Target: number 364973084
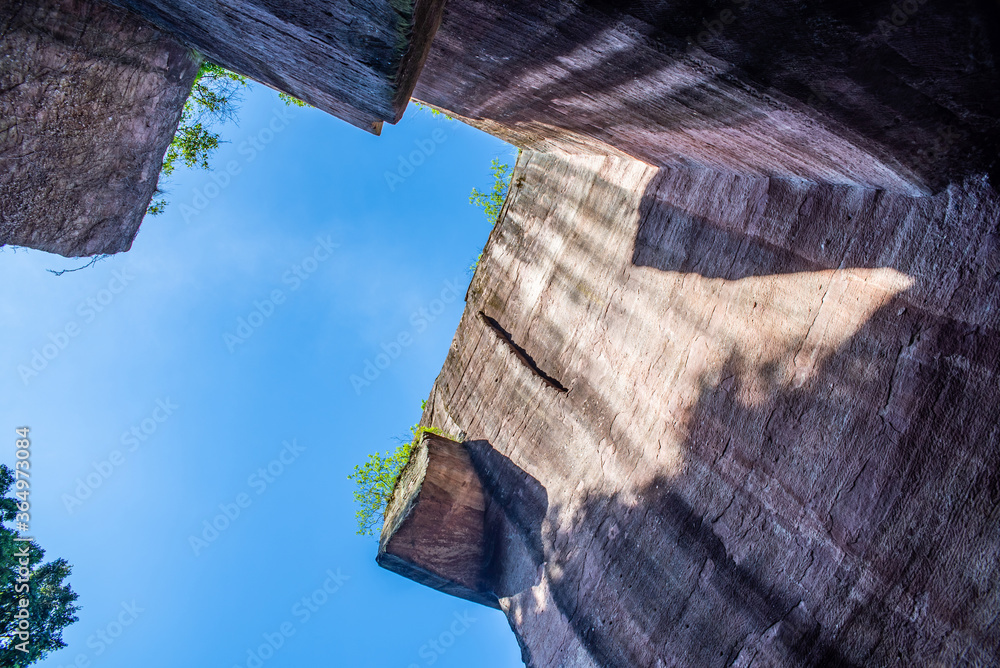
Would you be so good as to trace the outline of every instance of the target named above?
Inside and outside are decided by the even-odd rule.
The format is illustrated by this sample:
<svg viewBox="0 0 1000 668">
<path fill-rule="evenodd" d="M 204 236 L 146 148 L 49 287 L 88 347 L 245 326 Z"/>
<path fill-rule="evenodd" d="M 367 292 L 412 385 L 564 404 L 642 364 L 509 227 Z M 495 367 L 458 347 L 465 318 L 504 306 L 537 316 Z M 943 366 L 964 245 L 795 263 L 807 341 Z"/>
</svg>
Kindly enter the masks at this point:
<svg viewBox="0 0 1000 668">
<path fill-rule="evenodd" d="M 30 476 L 28 472 L 30 468 L 30 442 L 28 438 L 29 428 L 23 427 L 15 430 L 19 437 L 15 443 L 16 448 L 15 477 L 15 495 L 18 500 L 18 508 L 19 512 L 14 519 L 21 531 L 27 530 L 27 524 L 30 520 L 29 512 L 30 508 L 29 498 L 30 492 Z"/>
</svg>

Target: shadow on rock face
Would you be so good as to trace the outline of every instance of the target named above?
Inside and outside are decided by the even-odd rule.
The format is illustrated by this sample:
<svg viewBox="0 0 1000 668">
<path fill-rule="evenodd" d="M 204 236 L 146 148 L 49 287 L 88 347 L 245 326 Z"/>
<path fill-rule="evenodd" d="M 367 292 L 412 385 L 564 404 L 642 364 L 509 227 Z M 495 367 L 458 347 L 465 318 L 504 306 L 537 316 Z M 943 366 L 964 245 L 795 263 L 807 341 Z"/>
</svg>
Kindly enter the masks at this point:
<svg viewBox="0 0 1000 668">
<path fill-rule="evenodd" d="M 819 643 L 820 626 L 798 599 L 776 591 L 750 564 L 737 564 L 713 528 L 712 518 L 701 516 L 678 494 L 672 491 L 668 480 L 657 478 L 640 492 L 640 504 L 631 507 L 615 497 L 590 499 L 573 519 L 579 536 L 594 537 L 590 548 L 559 553 L 559 560 L 548 566 L 552 596 L 595 662 L 603 666 L 652 666 L 665 657 L 650 654 L 650 649 L 631 641 L 644 636 L 668 648 L 677 665 L 728 666 L 737 661 L 748 637 L 767 637 L 783 648 L 787 665 L 852 666 L 833 649 Z M 696 642 L 675 642 L 685 636 Z"/>
<path fill-rule="evenodd" d="M 494 592 L 501 598 L 511 596 L 538 584 L 540 577 L 540 566 L 544 560 L 542 537 L 542 524 L 548 509 L 548 498 L 545 488 L 533 477 L 496 450 L 485 439 L 465 442 L 488 499 L 486 514 L 488 554 L 492 554 L 488 568 L 489 576 L 494 584 Z"/>
<path fill-rule="evenodd" d="M 886 305 L 801 387 L 771 384 L 757 402 L 742 402 L 753 379 L 738 372 L 749 365 L 735 357 L 726 362 L 735 382 L 702 389 L 683 447 L 689 465 L 681 476 L 656 475 L 646 484 L 624 492 L 591 491 L 570 520 L 561 523 L 569 532 L 546 540 L 554 546 L 545 569 L 553 599 L 596 664 L 604 666 L 689 665 L 693 666 L 770 665 L 790 666 L 939 665 L 942 657 L 965 657 L 971 665 L 993 665 L 998 647 L 985 611 L 994 609 L 997 541 L 994 518 L 1000 497 L 1000 475 L 994 465 L 1000 445 L 994 416 L 983 413 L 984 397 L 994 392 L 999 344 L 996 332 L 921 313 L 899 314 L 899 301 Z"/>
<path fill-rule="evenodd" d="M 853 183 L 915 193 L 935 193 L 969 175 L 997 169 L 1000 138 L 996 3 L 985 0 L 893 3 L 777 0 L 773 2 L 668 0 L 529 2 L 525 0 L 451 0 L 415 96 L 467 118 L 490 121 L 490 127 L 531 148 L 543 136 L 573 136 L 575 145 L 602 142 L 650 164 L 711 166 L 743 173 L 805 178 L 820 182 Z M 771 115 L 791 113 L 797 120 L 790 125 L 766 123 Z"/>
</svg>

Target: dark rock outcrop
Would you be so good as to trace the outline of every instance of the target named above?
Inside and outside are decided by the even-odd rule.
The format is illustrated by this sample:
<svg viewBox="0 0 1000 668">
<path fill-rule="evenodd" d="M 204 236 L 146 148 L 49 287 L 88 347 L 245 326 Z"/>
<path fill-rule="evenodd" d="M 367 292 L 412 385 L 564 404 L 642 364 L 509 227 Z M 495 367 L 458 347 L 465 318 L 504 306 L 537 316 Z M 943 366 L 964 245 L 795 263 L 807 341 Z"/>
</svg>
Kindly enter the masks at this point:
<svg viewBox="0 0 1000 668">
<path fill-rule="evenodd" d="M 388 505 L 377 558 L 379 565 L 440 591 L 492 607 L 500 607 L 489 580 L 486 520 L 486 497 L 466 446 L 445 437 L 425 432 L 415 446 Z"/>
<path fill-rule="evenodd" d="M 20 245 L 73 257 L 125 251 L 129 249 L 155 190 L 164 153 L 173 136 L 198 66 L 185 47 L 140 17 L 104 3 L 87 0 L 5 1 L 0 12 L 0 244 Z"/>
<path fill-rule="evenodd" d="M 76 257 L 128 250 L 154 193 L 164 153 L 173 136 L 202 56 L 299 98 L 376 134 L 385 120 L 394 123 L 402 116 L 440 20 L 443 0 L 382 0 L 359 3 L 300 2 L 288 5 L 249 0 L 233 3 L 174 0 L 115 0 L 112 6 L 100 0 L 15 0 L 0 7 L 0 115 L 0 245 L 19 245 Z"/>
<path fill-rule="evenodd" d="M 881 188 L 911 194 L 935 193 L 953 181 L 996 168 L 1000 144 L 1000 8 L 990 0 L 849 2 L 839 0 L 750 2 L 741 0 L 707 2 L 570 0 L 547 4 L 523 0 L 448 0 L 442 24 L 414 96 L 522 147 L 576 153 L 626 154 L 654 165 L 707 167 L 731 172 Z"/>
<path fill-rule="evenodd" d="M 390 0 L 325 2 L 321 0 L 301 0 L 291 3 L 262 0 L 111 0 L 146 17 L 216 63 L 292 95 L 368 131 L 379 134 L 383 121 L 397 123 L 406 107 L 438 25 L 444 0 Z"/>
<path fill-rule="evenodd" d="M 421 421 L 463 437 L 486 493 L 490 583 L 524 648 L 526 663 L 537 666 L 983 666 L 1000 664 L 1000 425 L 995 408 L 1000 394 L 1000 198 L 984 176 L 970 177 L 933 197 L 912 197 L 853 187 L 809 184 L 691 169 L 657 169 L 629 159 L 525 153 L 519 159 L 510 194 L 469 289 L 466 310 Z"/>
</svg>

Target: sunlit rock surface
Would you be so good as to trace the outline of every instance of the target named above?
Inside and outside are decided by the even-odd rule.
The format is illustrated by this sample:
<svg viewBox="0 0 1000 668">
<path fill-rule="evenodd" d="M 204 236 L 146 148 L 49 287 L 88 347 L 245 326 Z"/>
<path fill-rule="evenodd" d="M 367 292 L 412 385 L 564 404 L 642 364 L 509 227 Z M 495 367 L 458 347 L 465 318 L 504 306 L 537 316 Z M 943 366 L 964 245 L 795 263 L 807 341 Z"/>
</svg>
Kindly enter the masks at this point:
<svg viewBox="0 0 1000 668">
<path fill-rule="evenodd" d="M 164 153 L 172 139 L 198 66 L 184 47 L 146 21 L 123 10 L 90 0 L 34 0 L 2 3 L 0 11 L 0 244 L 26 246 L 67 256 L 81 256 L 129 250 L 155 190 Z"/>
<path fill-rule="evenodd" d="M 502 219 L 494 229 L 469 291 L 468 305 L 422 420 L 467 440 L 493 515 L 491 569 L 494 590 L 533 666 L 610 666 L 995 665 L 999 662 L 1000 456 L 998 307 L 1000 303 L 1000 200 L 984 177 L 970 177 L 935 196 L 917 198 L 866 189 L 737 176 L 699 169 L 656 169 L 626 158 L 561 157 L 526 151 L 521 155 Z"/>
</svg>

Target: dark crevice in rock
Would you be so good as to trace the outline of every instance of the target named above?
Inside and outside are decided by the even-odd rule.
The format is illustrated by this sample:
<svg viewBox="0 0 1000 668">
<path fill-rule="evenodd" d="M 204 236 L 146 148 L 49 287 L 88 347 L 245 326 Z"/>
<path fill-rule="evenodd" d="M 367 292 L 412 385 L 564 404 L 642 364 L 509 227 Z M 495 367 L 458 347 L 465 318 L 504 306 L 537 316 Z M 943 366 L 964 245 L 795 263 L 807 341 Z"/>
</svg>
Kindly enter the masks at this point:
<svg viewBox="0 0 1000 668">
<path fill-rule="evenodd" d="M 568 392 L 568 389 L 561 384 L 558 380 L 541 370 L 531 356 L 521 347 L 514 342 L 509 332 L 502 327 L 496 320 L 486 315 L 483 311 L 479 311 L 479 316 L 510 348 L 521 362 L 530 369 L 549 386 L 560 392 Z"/>
</svg>

